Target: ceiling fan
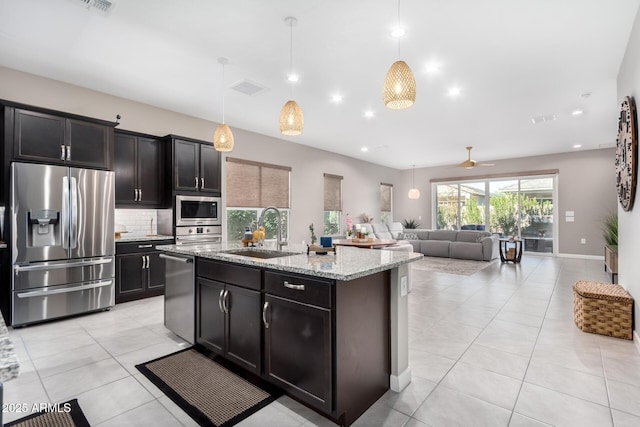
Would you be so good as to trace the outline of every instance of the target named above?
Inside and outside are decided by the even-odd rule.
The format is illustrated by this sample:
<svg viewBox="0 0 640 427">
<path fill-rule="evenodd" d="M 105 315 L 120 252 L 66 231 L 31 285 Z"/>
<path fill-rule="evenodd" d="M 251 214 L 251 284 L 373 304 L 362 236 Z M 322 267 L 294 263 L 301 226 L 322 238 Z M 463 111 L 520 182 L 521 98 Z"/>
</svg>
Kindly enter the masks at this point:
<svg viewBox="0 0 640 427">
<path fill-rule="evenodd" d="M 467 169 L 471 169 L 477 166 L 493 166 L 496 164 L 490 163 L 479 163 L 474 160 L 471 159 L 471 152 L 472 146 L 467 146 L 466 148 L 468 151 L 468 159 L 464 161 L 457 165 L 458 167 L 462 167 Z"/>
</svg>

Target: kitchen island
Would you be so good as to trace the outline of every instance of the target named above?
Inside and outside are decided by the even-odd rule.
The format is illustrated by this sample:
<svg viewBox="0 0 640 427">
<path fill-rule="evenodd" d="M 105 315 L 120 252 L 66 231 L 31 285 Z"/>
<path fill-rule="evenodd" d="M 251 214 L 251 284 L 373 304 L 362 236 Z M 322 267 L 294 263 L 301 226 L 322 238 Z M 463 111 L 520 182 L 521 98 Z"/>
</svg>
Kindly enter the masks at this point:
<svg viewBox="0 0 640 427">
<path fill-rule="evenodd" d="M 335 252 L 324 255 L 306 254 L 306 247 L 299 245 L 277 251 L 221 245 L 174 245 L 158 246 L 159 250 L 172 254 L 195 257 L 194 316 L 197 344 L 280 387 L 289 394 L 342 425 L 349 425 L 390 388 L 399 392 L 411 382 L 411 371 L 408 365 L 408 332 L 407 295 L 410 277 L 409 263 L 422 258 L 421 254 L 405 252 L 338 247 Z"/>
</svg>

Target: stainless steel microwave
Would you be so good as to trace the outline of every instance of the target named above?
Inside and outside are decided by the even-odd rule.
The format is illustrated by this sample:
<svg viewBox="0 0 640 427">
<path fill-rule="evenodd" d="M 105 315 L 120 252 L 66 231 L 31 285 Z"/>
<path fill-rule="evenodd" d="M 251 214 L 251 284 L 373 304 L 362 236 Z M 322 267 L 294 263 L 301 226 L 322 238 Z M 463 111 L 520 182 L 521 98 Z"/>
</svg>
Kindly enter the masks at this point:
<svg viewBox="0 0 640 427">
<path fill-rule="evenodd" d="M 221 210 L 221 198 L 216 197 L 178 195 L 176 197 L 175 216 L 176 226 L 216 225 L 222 225 Z"/>
</svg>

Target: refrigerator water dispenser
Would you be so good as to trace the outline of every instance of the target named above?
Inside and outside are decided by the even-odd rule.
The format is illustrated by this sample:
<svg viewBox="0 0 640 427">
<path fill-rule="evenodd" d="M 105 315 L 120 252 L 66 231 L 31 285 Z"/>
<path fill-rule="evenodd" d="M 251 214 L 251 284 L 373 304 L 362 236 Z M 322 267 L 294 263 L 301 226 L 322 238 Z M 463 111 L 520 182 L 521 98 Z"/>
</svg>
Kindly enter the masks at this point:
<svg viewBox="0 0 640 427">
<path fill-rule="evenodd" d="M 56 246 L 61 244 L 59 227 L 58 226 L 60 218 L 60 212 L 55 210 L 47 209 L 40 209 L 27 212 L 27 224 L 29 224 L 28 237 L 28 242 L 30 247 L 49 246 Z"/>
</svg>

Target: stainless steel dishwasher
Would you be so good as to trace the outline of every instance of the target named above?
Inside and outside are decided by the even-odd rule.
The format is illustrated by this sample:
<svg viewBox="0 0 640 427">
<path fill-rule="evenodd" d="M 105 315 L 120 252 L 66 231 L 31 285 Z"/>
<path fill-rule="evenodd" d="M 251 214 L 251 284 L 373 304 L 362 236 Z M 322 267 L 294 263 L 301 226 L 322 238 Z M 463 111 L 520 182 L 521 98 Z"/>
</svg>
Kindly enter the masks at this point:
<svg viewBox="0 0 640 427">
<path fill-rule="evenodd" d="M 164 321 L 165 327 L 180 337 L 192 344 L 195 344 L 195 289 L 194 258 L 189 256 L 170 255 L 162 253 L 160 257 L 164 259 L 166 264 L 166 273 L 165 292 Z"/>
</svg>

